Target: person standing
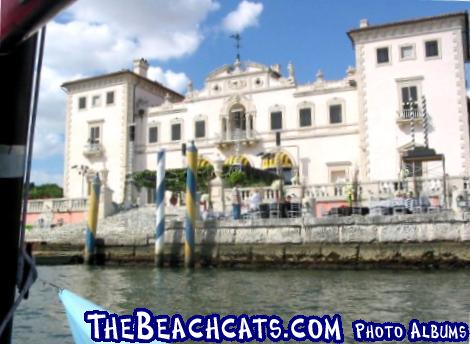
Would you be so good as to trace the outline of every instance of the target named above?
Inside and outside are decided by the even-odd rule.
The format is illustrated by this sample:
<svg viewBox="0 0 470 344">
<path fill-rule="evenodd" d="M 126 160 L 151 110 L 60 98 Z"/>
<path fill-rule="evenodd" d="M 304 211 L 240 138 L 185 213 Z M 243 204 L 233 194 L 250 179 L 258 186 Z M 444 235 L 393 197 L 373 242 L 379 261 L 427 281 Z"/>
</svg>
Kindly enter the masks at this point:
<svg viewBox="0 0 470 344">
<path fill-rule="evenodd" d="M 241 213 L 241 198 L 240 194 L 239 185 L 237 185 L 233 188 L 232 193 L 232 216 L 234 220 L 236 220 L 240 219 Z"/>
<path fill-rule="evenodd" d="M 249 202 L 250 211 L 253 212 L 258 211 L 260 206 L 261 200 L 261 196 L 260 192 L 256 189 L 253 193 L 250 198 L 250 204 Z"/>
</svg>

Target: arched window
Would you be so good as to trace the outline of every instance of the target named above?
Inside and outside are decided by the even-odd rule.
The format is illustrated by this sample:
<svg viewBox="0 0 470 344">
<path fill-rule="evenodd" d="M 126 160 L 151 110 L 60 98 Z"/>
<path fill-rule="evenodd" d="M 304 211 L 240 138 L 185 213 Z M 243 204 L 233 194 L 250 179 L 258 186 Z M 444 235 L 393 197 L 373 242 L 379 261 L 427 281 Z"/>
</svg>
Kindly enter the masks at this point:
<svg viewBox="0 0 470 344">
<path fill-rule="evenodd" d="M 230 110 L 230 115 L 229 113 L 230 118 L 230 122 L 232 130 L 236 130 L 236 129 L 244 131 L 246 130 L 246 113 L 245 108 L 241 105 L 239 104 L 235 104 Z"/>
</svg>

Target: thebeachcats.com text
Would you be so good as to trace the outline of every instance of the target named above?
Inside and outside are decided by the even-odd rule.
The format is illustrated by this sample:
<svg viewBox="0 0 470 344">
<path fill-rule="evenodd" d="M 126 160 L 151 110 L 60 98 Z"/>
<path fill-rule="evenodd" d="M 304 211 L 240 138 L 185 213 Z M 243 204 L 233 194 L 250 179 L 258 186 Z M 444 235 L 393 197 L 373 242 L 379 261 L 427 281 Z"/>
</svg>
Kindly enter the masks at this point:
<svg viewBox="0 0 470 344">
<path fill-rule="evenodd" d="M 340 314 L 318 316 L 312 315 L 296 315 L 286 321 L 276 315 L 228 315 L 222 316 L 218 314 L 200 315 L 193 315 L 185 320 L 180 314 L 168 315 L 155 315 L 150 310 L 143 308 L 136 308 L 132 315 L 119 315 L 97 310 L 84 312 L 84 321 L 90 325 L 91 339 L 96 342 L 111 342 L 150 343 L 155 341 L 168 342 L 183 342 L 189 340 L 193 341 L 221 343 L 227 341 L 243 343 L 248 342 L 258 342 L 301 341 L 335 343 L 345 343 L 342 318 Z M 355 320 L 351 325 L 355 342 L 398 342 L 406 339 L 410 342 L 466 342 L 469 338 L 469 325 L 464 322 L 436 321 L 422 322 L 413 318 L 406 326 L 400 323 L 388 322 L 370 322 L 363 320 Z"/>
</svg>

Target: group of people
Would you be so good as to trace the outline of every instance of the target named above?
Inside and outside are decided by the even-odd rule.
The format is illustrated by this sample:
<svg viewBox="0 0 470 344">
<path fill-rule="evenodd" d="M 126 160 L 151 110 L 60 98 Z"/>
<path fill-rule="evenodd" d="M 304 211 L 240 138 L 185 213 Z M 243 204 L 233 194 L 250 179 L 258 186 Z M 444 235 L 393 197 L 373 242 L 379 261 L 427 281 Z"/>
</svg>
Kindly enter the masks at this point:
<svg viewBox="0 0 470 344">
<path fill-rule="evenodd" d="M 394 207 L 401 206 L 406 208 L 407 212 L 412 213 L 416 207 L 420 207 L 427 208 L 431 206 L 429 199 L 423 195 L 417 199 L 414 195 L 412 191 L 408 192 L 398 193 L 392 201 L 392 206 Z"/>
<path fill-rule="evenodd" d="M 232 206 L 232 218 L 236 220 L 241 218 L 241 211 L 242 199 L 240 190 L 237 184 L 232 190 L 231 200 Z M 260 207 L 262 200 L 262 196 L 258 189 L 255 189 L 251 194 L 249 200 L 249 211 L 251 212 L 258 211 Z"/>
<path fill-rule="evenodd" d="M 241 193 L 238 185 L 232 189 L 231 201 L 232 205 L 232 218 L 236 220 L 241 218 L 241 214 L 242 200 Z M 255 189 L 250 195 L 248 202 L 248 212 L 255 212 L 260 210 L 260 205 L 262 204 L 263 198 L 262 194 L 259 189 Z M 282 203 L 289 204 L 293 197 L 289 195 L 282 199 Z"/>
</svg>

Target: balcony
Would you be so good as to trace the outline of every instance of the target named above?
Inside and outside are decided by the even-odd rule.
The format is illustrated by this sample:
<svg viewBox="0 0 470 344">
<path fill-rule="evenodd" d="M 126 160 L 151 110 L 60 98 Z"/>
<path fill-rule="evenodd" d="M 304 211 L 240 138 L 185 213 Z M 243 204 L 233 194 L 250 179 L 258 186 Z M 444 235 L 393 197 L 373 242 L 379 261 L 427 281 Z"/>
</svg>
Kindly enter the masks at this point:
<svg viewBox="0 0 470 344">
<path fill-rule="evenodd" d="M 98 158 L 103 156 L 104 152 L 104 147 L 99 143 L 89 143 L 84 146 L 83 153 L 83 155 L 88 158 Z"/>
<path fill-rule="evenodd" d="M 232 145 L 239 143 L 245 145 L 250 145 L 255 143 L 259 141 L 257 133 L 253 130 L 249 130 L 235 129 L 235 130 L 223 132 L 223 133 L 216 136 L 215 143 L 219 149 L 226 148 Z"/>
<path fill-rule="evenodd" d="M 423 114 L 419 108 L 414 108 L 408 109 L 410 108 L 406 109 L 403 109 L 398 111 L 398 115 L 396 120 L 397 124 L 401 126 L 405 125 L 409 125 L 413 119 L 415 124 L 421 124 L 423 120 Z"/>
</svg>

